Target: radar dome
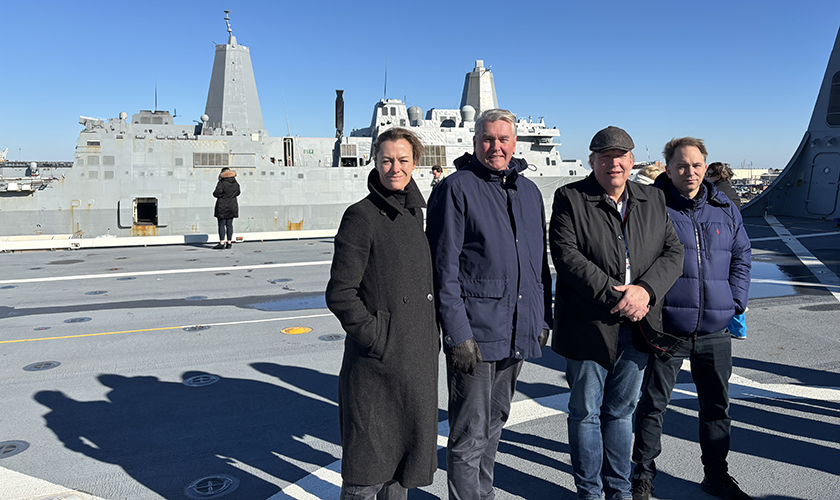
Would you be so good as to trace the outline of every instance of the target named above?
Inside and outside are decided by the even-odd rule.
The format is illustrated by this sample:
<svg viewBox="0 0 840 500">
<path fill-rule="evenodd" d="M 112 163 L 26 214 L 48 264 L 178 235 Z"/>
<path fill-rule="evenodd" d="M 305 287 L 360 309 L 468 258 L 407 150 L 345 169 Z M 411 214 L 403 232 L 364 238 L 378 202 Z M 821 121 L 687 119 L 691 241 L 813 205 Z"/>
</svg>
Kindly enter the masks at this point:
<svg viewBox="0 0 840 500">
<path fill-rule="evenodd" d="M 415 122 L 421 119 L 422 115 L 422 109 L 416 106 L 412 106 L 407 109 L 410 122 Z"/>
<path fill-rule="evenodd" d="M 125 111 L 119 113 L 119 118 L 122 120 L 126 120 L 128 116 L 128 115 Z"/>
<path fill-rule="evenodd" d="M 475 121 L 476 109 L 470 105 L 466 105 L 461 108 L 461 116 L 462 120 L 467 122 L 471 122 Z"/>
<path fill-rule="evenodd" d="M 206 114 L 202 114 L 200 118 L 202 122 L 207 123 L 209 120 L 209 116 Z"/>
</svg>

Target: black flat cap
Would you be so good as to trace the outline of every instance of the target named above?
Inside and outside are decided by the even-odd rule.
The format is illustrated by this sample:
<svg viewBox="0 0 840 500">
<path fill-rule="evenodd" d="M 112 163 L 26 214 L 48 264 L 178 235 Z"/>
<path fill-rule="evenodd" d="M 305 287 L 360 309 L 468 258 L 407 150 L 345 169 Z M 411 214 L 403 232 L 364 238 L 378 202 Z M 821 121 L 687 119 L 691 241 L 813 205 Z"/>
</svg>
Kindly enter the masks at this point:
<svg viewBox="0 0 840 500">
<path fill-rule="evenodd" d="M 612 149 L 617 149 L 625 151 L 629 151 L 633 150 L 635 146 L 633 140 L 626 131 L 618 127 L 610 126 L 599 131 L 593 138 L 590 144 L 590 149 L 592 152 L 599 153 Z"/>
</svg>

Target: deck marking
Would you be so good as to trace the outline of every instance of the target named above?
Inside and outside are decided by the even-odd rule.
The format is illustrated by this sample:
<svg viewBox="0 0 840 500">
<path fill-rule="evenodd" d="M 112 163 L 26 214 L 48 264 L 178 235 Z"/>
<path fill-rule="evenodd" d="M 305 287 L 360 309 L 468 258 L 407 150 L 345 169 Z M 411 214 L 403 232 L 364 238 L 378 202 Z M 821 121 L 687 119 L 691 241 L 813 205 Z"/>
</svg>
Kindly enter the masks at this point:
<svg viewBox="0 0 840 500">
<path fill-rule="evenodd" d="M 840 285 L 840 278 L 836 275 L 807 249 L 802 243 L 798 241 L 797 236 L 792 235 L 788 229 L 774 216 L 766 214 L 765 219 L 768 223 L 807 269 L 809 269 L 820 282 L 826 285 L 832 285 L 826 288 L 836 300 L 840 301 L 840 292 L 830 289 Z"/>
<path fill-rule="evenodd" d="M 331 261 L 316 261 L 310 262 L 266 264 L 203 268 L 189 269 L 178 269 L 114 273 L 66 276 L 20 279 L 0 280 L 0 284 L 12 284 L 78 280 L 144 276 L 178 274 L 212 272 L 229 271 L 244 271 L 256 269 L 282 268 L 312 266 L 329 265 L 333 262 Z"/>
<path fill-rule="evenodd" d="M 833 231 L 835 232 L 812 233 L 806 234 L 790 235 L 798 239 L 803 238 L 810 238 L 828 236 L 835 236 L 840 235 L 840 231 Z M 785 239 L 780 235 L 776 235 L 778 236 L 755 238 L 751 238 L 750 241 L 753 242 L 776 241 L 774 240 Z"/>
<path fill-rule="evenodd" d="M 1 344 L 53 340 L 60 340 L 67 339 L 131 333 L 172 330 L 181 329 L 196 326 L 223 326 L 249 324 L 280 321 L 325 317 L 333 316 L 330 312 L 322 314 L 306 315 L 301 316 L 238 321 L 217 323 L 207 323 L 199 325 L 194 325 L 174 326 L 131 330 L 111 332 L 107 332 L 84 334 L 28 339 L 6 340 L 0 342 Z"/>
<path fill-rule="evenodd" d="M 733 373 L 730 382 L 730 400 L 758 398 L 772 398 L 784 400 L 809 399 L 817 399 L 823 401 L 840 401 L 840 387 L 813 387 L 790 384 L 764 384 Z M 337 460 L 329 465 L 319 468 L 266 500 L 307 500 L 314 499 L 331 500 L 339 498 L 341 481 L 340 474 L 341 460 Z M 543 418 L 567 413 L 570 393 L 566 392 L 534 399 L 526 399 L 512 403 L 510 415 L 505 428 Z M 696 390 L 693 383 L 676 384 L 671 400 L 696 399 Z M 438 448 L 446 447 L 449 431 L 448 420 L 439 421 L 438 438 Z M 792 434 L 783 434 L 787 439 L 811 442 L 815 440 Z M 684 360 L 682 369 L 690 370 L 690 361 Z M 275 453 L 278 457 L 287 459 L 297 465 L 298 461 Z M 679 407 L 673 406 L 669 410 L 681 411 Z"/>
</svg>

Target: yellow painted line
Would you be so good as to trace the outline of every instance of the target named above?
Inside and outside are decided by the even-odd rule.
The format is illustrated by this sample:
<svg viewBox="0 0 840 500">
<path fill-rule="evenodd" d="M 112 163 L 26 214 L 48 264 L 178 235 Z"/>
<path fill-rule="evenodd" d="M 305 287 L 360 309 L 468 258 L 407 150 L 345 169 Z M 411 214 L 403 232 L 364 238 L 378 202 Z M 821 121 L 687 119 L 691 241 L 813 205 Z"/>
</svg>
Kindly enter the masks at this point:
<svg viewBox="0 0 840 500">
<path fill-rule="evenodd" d="M 235 322 L 211 323 L 200 325 L 175 326 L 145 329 L 95 333 L 41 338 L 8 340 L 0 341 L 0 344 L 4 344 L 28 342 L 52 340 L 58 340 L 99 336 L 132 333 L 171 330 L 181 329 L 196 326 L 223 326 L 247 324 L 280 321 L 284 321 L 332 316 L 331 312 L 323 314 L 307 315 L 293 317 L 273 318 Z"/>
<path fill-rule="evenodd" d="M 329 265 L 333 261 L 315 261 L 309 262 L 268 264 L 202 268 L 190 269 L 176 269 L 149 271 L 127 272 L 100 274 L 65 276 L 19 279 L 0 280 L 0 284 L 13 284 L 46 282 L 125 277 L 131 277 L 176 274 L 230 271 L 244 271 L 258 269 L 297 267 L 325 265 Z"/>
</svg>

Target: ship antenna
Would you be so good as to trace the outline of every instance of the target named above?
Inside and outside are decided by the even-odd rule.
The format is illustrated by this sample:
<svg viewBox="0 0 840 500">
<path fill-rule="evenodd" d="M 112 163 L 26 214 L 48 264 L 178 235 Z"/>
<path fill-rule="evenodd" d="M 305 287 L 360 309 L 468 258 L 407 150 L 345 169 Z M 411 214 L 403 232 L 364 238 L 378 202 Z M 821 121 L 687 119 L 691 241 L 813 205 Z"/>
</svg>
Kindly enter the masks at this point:
<svg viewBox="0 0 840 500">
<path fill-rule="evenodd" d="M 158 106 L 157 84 L 157 80 L 155 75 L 155 103 L 154 108 L 155 112 L 157 112 Z"/>
<path fill-rule="evenodd" d="M 383 99 L 387 99 L 387 54 L 386 57 L 385 66 L 384 85 L 384 92 Z"/>
<path fill-rule="evenodd" d="M 225 10 L 225 18 L 224 18 L 226 23 L 227 29 L 229 36 L 232 36 L 232 31 L 230 23 L 230 18 L 229 16 L 230 12 L 229 10 Z"/>
<path fill-rule="evenodd" d="M 289 124 L 288 117 L 287 107 L 286 106 L 285 94 L 283 91 L 284 111 L 286 120 L 287 128 L 287 136 L 291 137 Z"/>
</svg>

